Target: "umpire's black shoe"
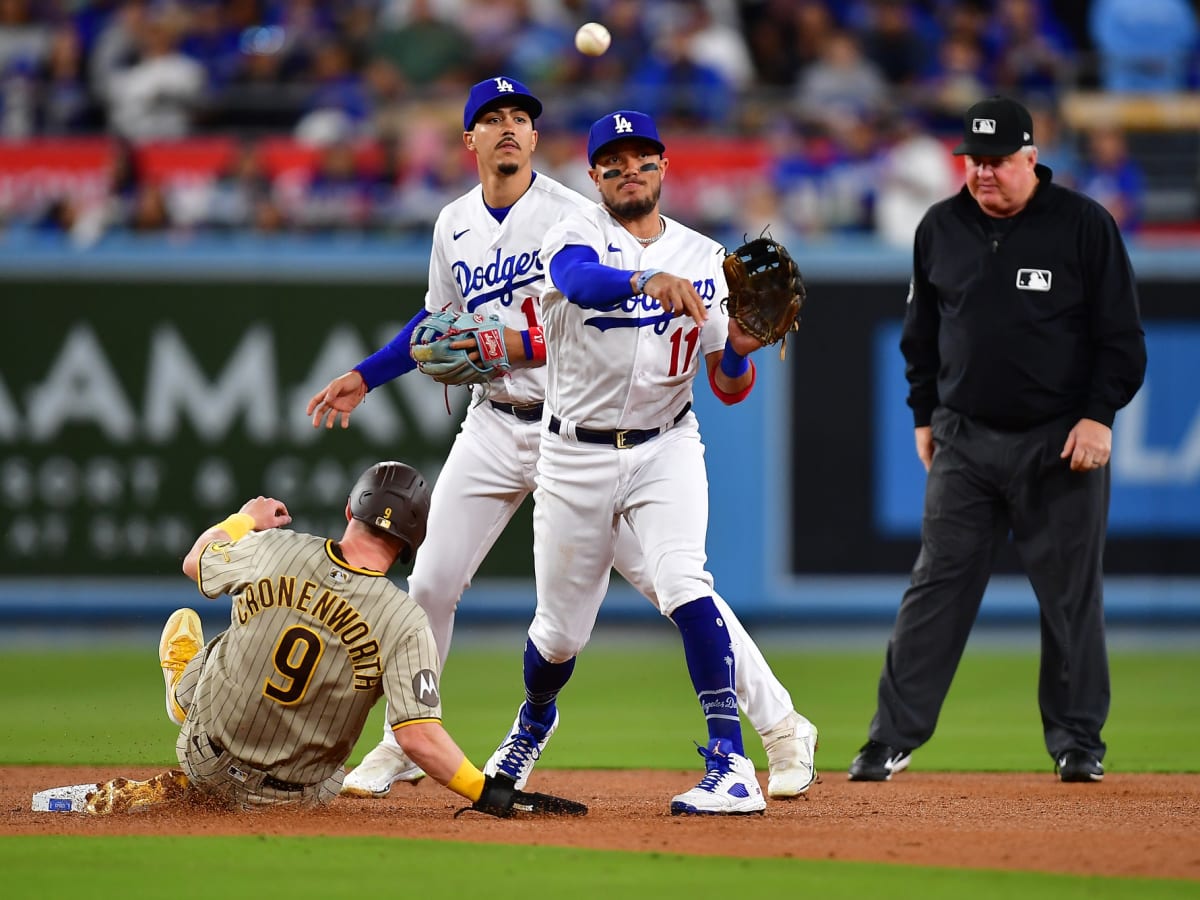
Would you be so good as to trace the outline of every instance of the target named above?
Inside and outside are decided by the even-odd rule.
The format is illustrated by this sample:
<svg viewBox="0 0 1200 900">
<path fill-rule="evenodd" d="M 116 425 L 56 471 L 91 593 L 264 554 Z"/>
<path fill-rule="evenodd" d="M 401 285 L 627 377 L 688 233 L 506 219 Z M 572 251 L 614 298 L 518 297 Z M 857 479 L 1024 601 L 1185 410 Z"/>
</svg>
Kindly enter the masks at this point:
<svg viewBox="0 0 1200 900">
<path fill-rule="evenodd" d="M 1103 780 L 1104 774 L 1103 765 L 1097 757 L 1088 751 L 1073 749 L 1060 754 L 1057 760 L 1057 768 L 1061 782 L 1098 782 Z"/>
<path fill-rule="evenodd" d="M 911 760 L 912 751 L 893 747 L 878 741 L 869 740 L 861 749 L 849 768 L 849 781 L 889 781 L 894 774 L 907 768 Z"/>
</svg>

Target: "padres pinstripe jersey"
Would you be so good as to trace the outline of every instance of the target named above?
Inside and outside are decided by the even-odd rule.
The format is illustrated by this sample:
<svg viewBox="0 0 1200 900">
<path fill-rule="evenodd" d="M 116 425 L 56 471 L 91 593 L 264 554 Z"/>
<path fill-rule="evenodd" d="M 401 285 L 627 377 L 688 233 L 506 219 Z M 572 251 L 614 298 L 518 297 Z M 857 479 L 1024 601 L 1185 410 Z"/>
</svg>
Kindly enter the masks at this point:
<svg viewBox="0 0 1200 900">
<path fill-rule="evenodd" d="M 214 599 L 227 592 L 233 599 L 230 628 L 212 641 L 188 715 L 235 757 L 284 781 L 306 784 L 322 782 L 347 760 L 373 705 L 383 693 L 387 695 L 390 724 L 441 718 L 436 647 L 423 610 L 381 573 L 355 568 L 342 559 L 335 541 L 278 529 L 253 533 L 237 542 L 213 542 L 200 557 L 198 581 L 201 592 Z"/>
</svg>

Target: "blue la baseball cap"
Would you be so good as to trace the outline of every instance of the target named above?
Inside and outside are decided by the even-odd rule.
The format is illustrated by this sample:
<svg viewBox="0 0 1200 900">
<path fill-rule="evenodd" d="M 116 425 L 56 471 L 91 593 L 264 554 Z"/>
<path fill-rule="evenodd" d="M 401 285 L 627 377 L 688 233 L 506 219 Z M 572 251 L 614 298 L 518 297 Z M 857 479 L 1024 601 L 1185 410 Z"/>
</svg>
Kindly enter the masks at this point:
<svg viewBox="0 0 1200 900">
<path fill-rule="evenodd" d="M 665 152 L 665 146 L 660 139 L 655 123 L 649 115 L 631 110 L 619 110 L 597 120 L 591 127 L 588 139 L 587 152 L 590 165 L 594 165 L 594 160 L 598 153 L 608 145 L 616 141 L 632 138 L 640 138 L 655 144 L 659 153 Z"/>
<path fill-rule="evenodd" d="M 505 106 L 514 106 L 528 111 L 534 120 L 542 114 L 542 104 L 529 90 L 525 85 L 515 79 L 504 76 L 497 76 L 480 81 L 472 87 L 465 105 L 463 121 L 465 131 L 470 131 L 481 113 L 492 107 Z"/>
</svg>

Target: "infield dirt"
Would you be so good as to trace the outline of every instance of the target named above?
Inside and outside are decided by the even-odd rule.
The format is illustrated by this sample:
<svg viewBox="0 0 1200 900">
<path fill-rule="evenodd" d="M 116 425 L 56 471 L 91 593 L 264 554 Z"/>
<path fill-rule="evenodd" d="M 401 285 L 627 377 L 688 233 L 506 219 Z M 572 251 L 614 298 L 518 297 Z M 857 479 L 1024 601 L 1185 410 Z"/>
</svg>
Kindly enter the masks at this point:
<svg viewBox="0 0 1200 900">
<path fill-rule="evenodd" d="M 465 802 L 428 779 L 416 786 L 397 785 L 388 798 L 373 801 L 340 799 L 324 810 L 308 811 L 280 809 L 255 813 L 218 812 L 185 804 L 108 817 L 30 811 L 31 795 L 44 788 L 124 777 L 146 779 L 160 770 L 133 767 L 125 772 L 94 768 L 0 766 L 1 834 L 62 834 L 354 835 L 548 845 L 683 854 L 852 860 L 975 868 L 1009 869 L 1094 875 L 1200 879 L 1200 775 L 1110 774 L 1101 784 L 1062 784 L 1051 774 L 980 774 L 907 772 L 886 784 L 849 783 L 842 772 L 829 772 L 800 799 L 770 802 L 764 817 L 671 817 L 669 798 L 693 785 L 695 772 L 541 770 L 529 787 L 588 802 L 590 815 L 577 819 L 495 819 L 472 812 L 453 818 Z"/>
</svg>

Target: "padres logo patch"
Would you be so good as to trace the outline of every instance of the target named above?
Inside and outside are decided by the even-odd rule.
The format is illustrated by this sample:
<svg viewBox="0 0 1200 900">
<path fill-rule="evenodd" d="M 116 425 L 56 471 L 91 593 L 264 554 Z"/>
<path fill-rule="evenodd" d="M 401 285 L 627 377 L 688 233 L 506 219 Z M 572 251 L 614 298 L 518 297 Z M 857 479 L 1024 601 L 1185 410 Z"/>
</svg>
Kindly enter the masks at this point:
<svg viewBox="0 0 1200 900">
<path fill-rule="evenodd" d="M 1049 270 L 1031 269 L 1019 269 L 1017 274 L 1016 287 L 1023 290 L 1047 292 L 1051 289 L 1052 274 Z"/>
</svg>

